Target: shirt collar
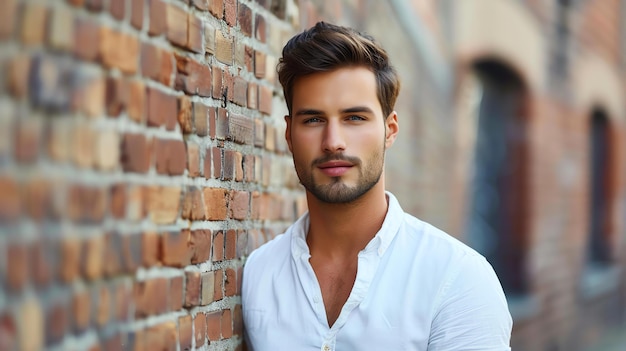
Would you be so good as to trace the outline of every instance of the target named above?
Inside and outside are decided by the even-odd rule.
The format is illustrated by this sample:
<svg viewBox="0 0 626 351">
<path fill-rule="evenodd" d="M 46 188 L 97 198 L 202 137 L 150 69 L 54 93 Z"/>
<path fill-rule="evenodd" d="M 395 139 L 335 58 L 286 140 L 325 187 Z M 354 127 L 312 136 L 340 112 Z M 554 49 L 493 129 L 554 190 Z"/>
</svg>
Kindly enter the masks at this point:
<svg viewBox="0 0 626 351">
<path fill-rule="evenodd" d="M 404 212 L 394 195 L 390 192 L 386 191 L 386 195 L 388 200 L 388 210 L 382 225 L 380 229 L 372 240 L 368 244 L 362 252 L 377 252 L 378 256 L 382 256 L 390 245 L 398 231 L 401 225 Z M 292 237 L 291 244 L 292 257 L 299 258 L 304 254 L 311 255 L 306 241 L 306 237 L 310 223 L 309 213 L 305 212 L 290 228 Z"/>
</svg>

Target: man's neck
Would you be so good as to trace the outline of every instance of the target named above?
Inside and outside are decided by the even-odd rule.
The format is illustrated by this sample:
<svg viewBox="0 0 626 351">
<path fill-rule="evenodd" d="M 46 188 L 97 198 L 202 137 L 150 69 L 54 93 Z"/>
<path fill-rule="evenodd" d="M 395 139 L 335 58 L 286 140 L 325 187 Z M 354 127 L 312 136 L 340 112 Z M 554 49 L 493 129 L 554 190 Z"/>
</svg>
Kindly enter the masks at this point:
<svg viewBox="0 0 626 351">
<path fill-rule="evenodd" d="M 388 209 L 388 201 L 384 189 L 384 184 L 380 182 L 361 197 L 352 203 L 342 204 L 330 204 L 321 202 L 311 194 L 307 192 L 307 201 L 309 208 L 310 225 L 307 240 L 312 256 L 321 255 L 329 259 L 339 259 L 353 257 L 366 246 L 376 234 L 382 225 Z"/>
</svg>

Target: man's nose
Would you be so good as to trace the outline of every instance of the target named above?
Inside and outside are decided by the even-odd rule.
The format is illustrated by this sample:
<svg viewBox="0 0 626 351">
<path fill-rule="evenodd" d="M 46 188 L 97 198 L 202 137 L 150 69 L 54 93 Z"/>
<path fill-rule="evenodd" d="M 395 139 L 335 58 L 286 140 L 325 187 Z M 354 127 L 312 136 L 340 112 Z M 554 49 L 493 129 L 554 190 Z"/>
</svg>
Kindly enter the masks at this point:
<svg viewBox="0 0 626 351">
<path fill-rule="evenodd" d="M 345 136 L 342 127 L 339 122 L 331 119 L 328 122 L 324 130 L 323 151 L 329 153 L 334 153 L 344 151 L 346 146 Z"/>
</svg>

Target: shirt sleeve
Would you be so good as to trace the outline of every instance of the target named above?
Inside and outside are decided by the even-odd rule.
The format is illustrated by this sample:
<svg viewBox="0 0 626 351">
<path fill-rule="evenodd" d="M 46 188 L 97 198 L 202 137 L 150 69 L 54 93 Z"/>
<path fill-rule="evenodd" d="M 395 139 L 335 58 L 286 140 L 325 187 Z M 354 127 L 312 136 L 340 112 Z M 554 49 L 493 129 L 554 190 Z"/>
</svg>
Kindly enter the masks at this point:
<svg viewBox="0 0 626 351">
<path fill-rule="evenodd" d="M 458 269 L 450 275 L 449 279 L 442 289 L 439 302 L 431 328 L 428 351 L 459 351 L 463 350 L 500 351 L 510 351 L 510 341 L 512 326 L 512 320 L 501 285 L 492 267 L 482 256 L 474 255 L 468 255 L 463 257 Z"/>
</svg>

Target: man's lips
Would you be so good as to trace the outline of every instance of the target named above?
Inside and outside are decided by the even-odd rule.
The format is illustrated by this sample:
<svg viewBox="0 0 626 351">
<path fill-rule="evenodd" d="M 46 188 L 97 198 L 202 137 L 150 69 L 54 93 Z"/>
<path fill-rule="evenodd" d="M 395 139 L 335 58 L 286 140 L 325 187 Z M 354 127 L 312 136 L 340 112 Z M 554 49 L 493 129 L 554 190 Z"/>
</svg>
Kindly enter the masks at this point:
<svg viewBox="0 0 626 351">
<path fill-rule="evenodd" d="M 342 175 L 350 169 L 354 165 L 348 161 L 336 160 L 334 161 L 330 161 L 322 163 L 317 166 L 324 174 L 330 177 L 337 177 Z"/>
</svg>

